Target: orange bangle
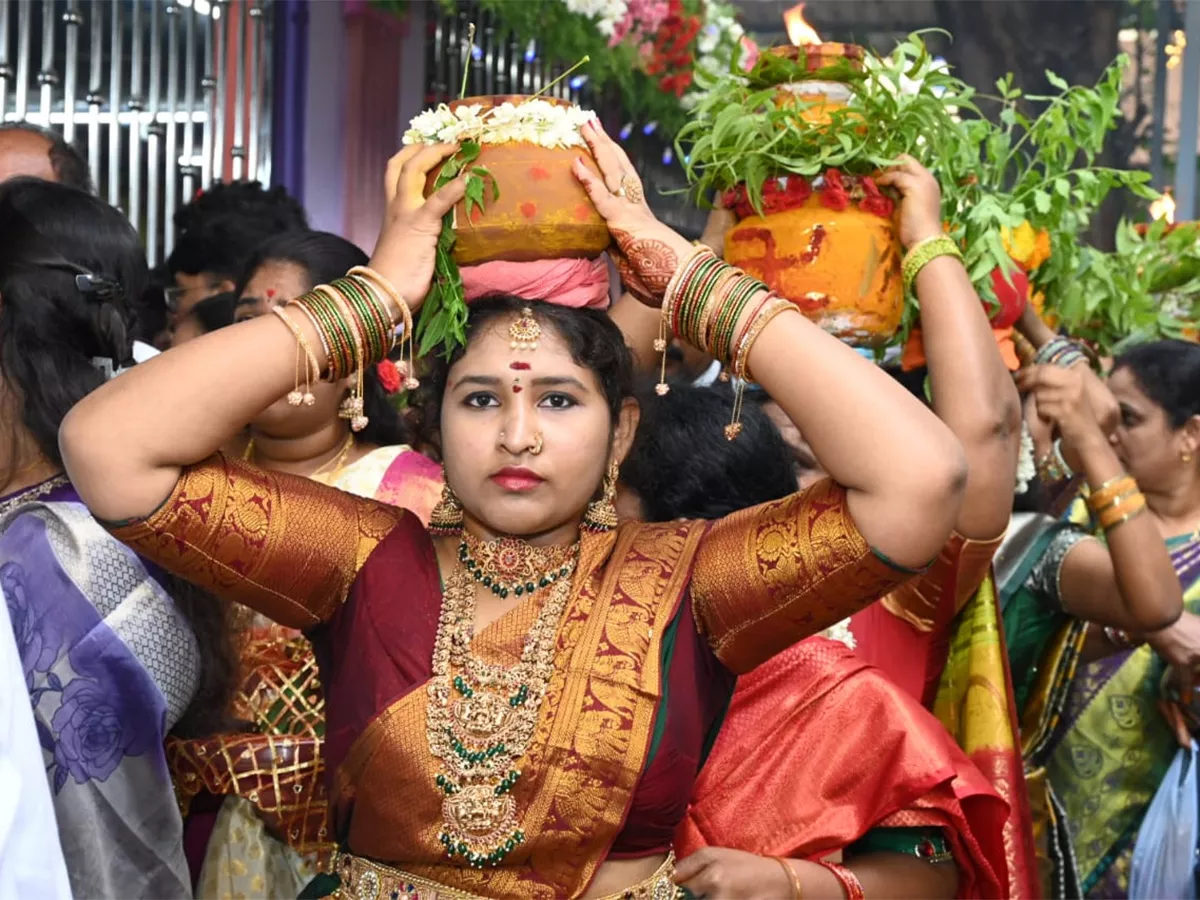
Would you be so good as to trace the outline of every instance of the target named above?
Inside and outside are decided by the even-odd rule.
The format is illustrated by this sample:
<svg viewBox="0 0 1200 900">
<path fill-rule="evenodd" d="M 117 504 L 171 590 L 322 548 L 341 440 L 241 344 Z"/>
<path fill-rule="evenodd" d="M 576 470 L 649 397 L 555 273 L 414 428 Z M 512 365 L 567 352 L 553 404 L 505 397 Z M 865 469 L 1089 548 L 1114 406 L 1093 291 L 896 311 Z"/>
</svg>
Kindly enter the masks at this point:
<svg viewBox="0 0 1200 900">
<path fill-rule="evenodd" d="M 791 863 L 788 859 L 780 857 L 771 857 L 783 867 L 787 874 L 791 885 L 792 895 L 792 900 L 802 900 L 803 895 L 802 888 L 798 875 Z"/>
<path fill-rule="evenodd" d="M 1122 502 L 1113 505 L 1098 514 L 1098 518 L 1100 526 L 1108 531 L 1138 515 L 1146 509 L 1146 498 L 1139 492 L 1134 494 Z"/>
<path fill-rule="evenodd" d="M 1111 479 L 1091 492 L 1088 498 L 1088 505 L 1093 511 L 1098 512 L 1109 505 L 1115 500 L 1137 488 L 1137 483 L 1131 476 L 1124 474 Z"/>
</svg>

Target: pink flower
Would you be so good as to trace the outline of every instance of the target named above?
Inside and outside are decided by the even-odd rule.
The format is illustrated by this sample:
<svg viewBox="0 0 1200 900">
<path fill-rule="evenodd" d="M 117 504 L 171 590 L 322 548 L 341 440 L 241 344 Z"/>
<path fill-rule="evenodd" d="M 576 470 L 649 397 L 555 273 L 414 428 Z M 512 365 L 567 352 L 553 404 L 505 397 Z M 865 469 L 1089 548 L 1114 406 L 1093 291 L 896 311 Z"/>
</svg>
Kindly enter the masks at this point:
<svg viewBox="0 0 1200 900">
<path fill-rule="evenodd" d="M 739 59 L 739 66 L 741 70 L 748 73 L 752 70 L 757 63 L 760 51 L 757 43 L 747 36 L 742 36 L 740 43 L 740 47 L 741 51 Z"/>
</svg>

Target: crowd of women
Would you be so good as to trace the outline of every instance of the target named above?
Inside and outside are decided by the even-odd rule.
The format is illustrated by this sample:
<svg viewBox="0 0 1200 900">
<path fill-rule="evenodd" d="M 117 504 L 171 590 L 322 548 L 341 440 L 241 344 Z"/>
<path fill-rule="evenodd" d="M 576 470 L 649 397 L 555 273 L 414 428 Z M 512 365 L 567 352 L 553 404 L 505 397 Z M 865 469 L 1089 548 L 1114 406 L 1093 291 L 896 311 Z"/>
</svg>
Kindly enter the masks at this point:
<svg viewBox="0 0 1200 900">
<path fill-rule="evenodd" d="M 461 178 L 425 197 L 426 177 L 458 148 L 410 146 L 389 164 L 382 235 L 371 257 L 338 236 L 309 230 L 303 210 L 282 192 L 247 184 L 218 185 L 181 211 L 174 251 L 162 271 L 149 273 L 136 234 L 119 213 L 78 187 L 22 176 L 0 184 L 0 451 L 0 652 L 6 686 L 0 784 L 0 895 L 28 897 L 406 897 L 1127 897 L 1137 833 L 1178 746 L 1189 746 L 1200 643 L 1200 344 L 1159 341 L 1103 362 L 1027 310 L 1019 325 L 1024 366 L 1010 373 L 954 244 L 943 236 L 937 180 L 910 159 L 878 179 L 901 199 L 898 221 L 928 364 L 915 389 L 810 323 L 791 304 L 719 258 L 727 214 L 718 209 L 697 245 L 655 220 L 626 153 L 595 122 L 582 129 L 596 167 L 574 171 L 611 230 L 625 290 L 588 284 L 600 301 L 564 305 L 526 278 L 474 290 L 464 346 L 416 361 L 407 349 L 431 281 L 442 218 L 464 195 Z M 656 385 L 664 320 L 681 348 L 669 383 Z"/>
</svg>

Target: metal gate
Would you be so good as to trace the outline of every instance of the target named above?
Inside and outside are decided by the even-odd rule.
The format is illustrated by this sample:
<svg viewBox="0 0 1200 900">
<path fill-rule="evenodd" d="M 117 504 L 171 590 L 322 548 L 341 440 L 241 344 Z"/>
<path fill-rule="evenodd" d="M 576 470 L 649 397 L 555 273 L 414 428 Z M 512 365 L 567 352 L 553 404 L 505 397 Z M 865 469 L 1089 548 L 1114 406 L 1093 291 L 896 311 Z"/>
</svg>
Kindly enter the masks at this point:
<svg viewBox="0 0 1200 900">
<path fill-rule="evenodd" d="M 173 212 L 214 181 L 248 179 L 269 182 L 271 142 L 271 0 L 0 0 L 0 118 L 7 122 L 24 120 L 56 130 L 84 152 L 101 198 L 122 209 L 143 236 L 151 266 L 171 252 Z"/>
<path fill-rule="evenodd" d="M 456 99 L 460 90 L 469 24 L 477 25 L 466 89 L 466 96 L 521 94 L 535 94 L 569 67 L 549 59 L 535 40 L 522 45 L 512 33 L 502 29 L 491 12 L 481 9 L 478 3 L 460 0 L 453 12 L 443 12 L 439 6 L 429 20 L 431 51 L 428 56 L 427 102 L 431 105 Z M 556 83 L 545 95 L 588 105 L 587 79 L 581 75 Z"/>
</svg>

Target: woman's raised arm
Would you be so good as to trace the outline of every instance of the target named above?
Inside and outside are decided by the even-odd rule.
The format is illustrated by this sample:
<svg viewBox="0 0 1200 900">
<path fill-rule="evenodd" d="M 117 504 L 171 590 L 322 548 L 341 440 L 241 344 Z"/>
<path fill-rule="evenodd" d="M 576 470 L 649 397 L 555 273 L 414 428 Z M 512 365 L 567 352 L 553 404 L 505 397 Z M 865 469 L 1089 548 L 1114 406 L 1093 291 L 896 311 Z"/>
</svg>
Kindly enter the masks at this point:
<svg viewBox="0 0 1200 900">
<path fill-rule="evenodd" d="M 956 522 L 967 475 L 961 446 L 947 427 L 906 390 L 878 368 L 798 314 L 782 314 L 768 321 L 748 350 L 749 370 L 804 434 L 824 469 L 849 491 L 848 504 L 855 523 L 872 547 L 901 566 L 918 567 L 928 563 L 943 546 Z M 641 197 L 634 170 L 621 148 L 595 127 L 583 131 L 604 177 L 599 179 L 577 163 L 575 171 L 608 224 L 628 266 L 644 286 L 646 294 L 661 298 L 678 269 L 693 257 L 694 247 L 656 219 Z M 745 314 L 735 332 L 744 334 L 761 295 L 748 300 Z"/>
<path fill-rule="evenodd" d="M 209 334 L 172 350 L 115 378 L 80 402 L 67 416 L 59 434 L 65 465 L 77 491 L 98 518 L 114 522 L 144 517 L 156 510 L 172 492 L 183 468 L 209 457 L 259 412 L 288 392 L 304 362 L 297 359 L 297 339 L 280 318 L 265 316 Z M 458 149 L 451 144 L 408 148 L 389 162 L 387 192 L 389 201 L 381 235 L 371 265 L 403 290 L 402 295 L 414 314 L 428 291 L 442 216 L 462 197 L 466 186 L 458 178 L 426 200 L 423 193 L 427 174 Z M 303 314 L 291 318 L 304 335 L 322 370 L 328 363 L 315 328 Z"/>
</svg>

